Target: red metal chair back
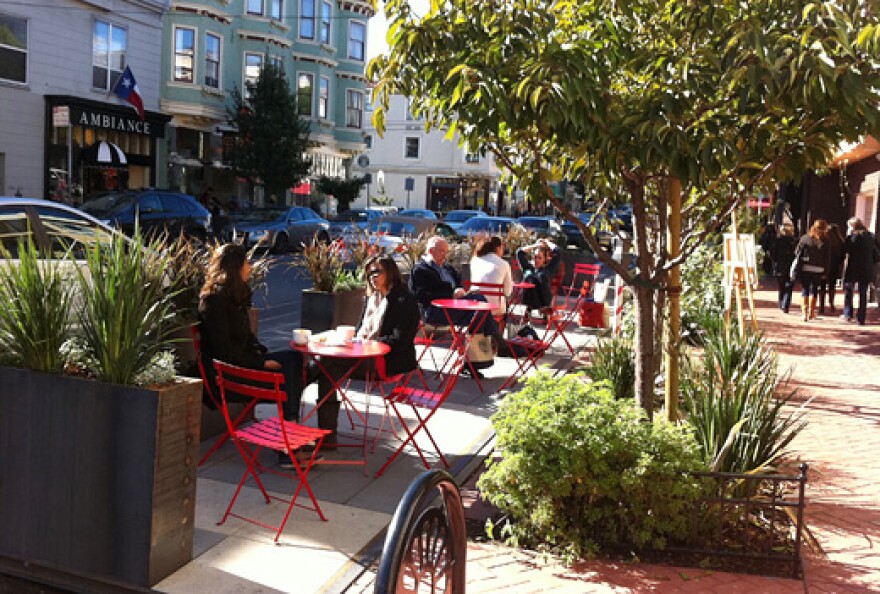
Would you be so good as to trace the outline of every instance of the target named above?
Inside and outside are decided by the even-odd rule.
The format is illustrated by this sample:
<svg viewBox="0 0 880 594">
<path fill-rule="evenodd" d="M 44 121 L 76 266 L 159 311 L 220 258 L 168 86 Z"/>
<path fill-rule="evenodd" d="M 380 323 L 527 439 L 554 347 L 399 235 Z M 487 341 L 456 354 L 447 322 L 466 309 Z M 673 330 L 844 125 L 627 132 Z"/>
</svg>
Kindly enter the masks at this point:
<svg viewBox="0 0 880 594">
<path fill-rule="evenodd" d="M 197 363 L 200 374 L 203 381 L 203 387 L 208 396 L 218 410 L 222 404 L 215 390 L 216 385 L 212 385 L 213 383 L 207 373 L 203 362 L 201 350 L 201 338 L 200 331 L 197 325 L 191 325 L 190 330 L 196 356 Z"/>
</svg>

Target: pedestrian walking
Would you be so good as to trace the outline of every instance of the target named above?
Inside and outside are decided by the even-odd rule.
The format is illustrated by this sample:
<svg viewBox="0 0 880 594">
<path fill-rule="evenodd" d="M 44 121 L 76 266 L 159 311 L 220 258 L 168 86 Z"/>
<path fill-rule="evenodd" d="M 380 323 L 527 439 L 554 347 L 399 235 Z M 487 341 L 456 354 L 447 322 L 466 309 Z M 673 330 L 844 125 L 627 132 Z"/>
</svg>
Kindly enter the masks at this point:
<svg viewBox="0 0 880 594">
<path fill-rule="evenodd" d="M 837 224 L 831 223 L 828 227 L 826 238 L 828 246 L 828 265 L 824 282 L 820 285 L 819 294 L 819 314 L 825 314 L 826 295 L 831 315 L 836 312 L 834 303 L 837 281 L 841 279 L 841 275 L 844 257 L 844 238 Z"/>
<path fill-rule="evenodd" d="M 794 227 L 789 223 L 784 223 L 780 229 L 771 246 L 769 251 L 772 262 L 772 273 L 777 278 L 778 292 L 778 306 L 784 313 L 788 313 L 791 302 L 794 280 L 790 274 L 792 264 L 794 260 L 797 241 L 794 236 Z"/>
<path fill-rule="evenodd" d="M 814 319 L 816 315 L 819 287 L 824 280 L 827 266 L 828 252 L 826 239 L 827 223 L 824 219 L 816 219 L 807 233 L 800 240 L 796 248 L 793 268 L 802 285 L 802 302 L 801 306 L 803 321 Z"/>
<path fill-rule="evenodd" d="M 844 277 L 844 303 L 842 319 L 848 322 L 854 321 L 853 311 L 854 301 L 854 292 L 858 291 L 859 303 L 855 318 L 861 326 L 866 323 L 868 285 L 874 280 L 874 269 L 875 261 L 880 261 L 880 252 L 875 242 L 873 234 L 866 229 L 862 221 L 857 217 L 851 217 L 848 222 L 849 232 L 844 244 L 844 250 L 846 258 Z"/>
</svg>

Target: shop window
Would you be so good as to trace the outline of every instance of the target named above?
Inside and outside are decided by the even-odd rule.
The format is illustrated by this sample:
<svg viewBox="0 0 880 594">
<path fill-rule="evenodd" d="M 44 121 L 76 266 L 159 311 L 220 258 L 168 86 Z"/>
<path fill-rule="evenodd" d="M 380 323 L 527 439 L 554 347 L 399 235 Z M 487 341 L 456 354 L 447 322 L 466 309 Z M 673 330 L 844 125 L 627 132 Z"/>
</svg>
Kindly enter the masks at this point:
<svg viewBox="0 0 880 594">
<path fill-rule="evenodd" d="M 320 77 L 319 86 L 319 103 L 318 114 L 320 118 L 327 119 L 329 111 L 329 88 L 330 82 L 328 77 Z"/>
<path fill-rule="evenodd" d="M 363 110 L 363 93 L 348 89 L 346 99 L 346 126 L 350 128 L 362 128 Z"/>
<path fill-rule="evenodd" d="M 27 19 L 0 14 L 0 79 L 9 81 L 27 83 L 27 59 L 28 55 L 27 32 Z"/>
<path fill-rule="evenodd" d="M 314 75 L 307 73 L 300 73 L 297 78 L 297 102 L 299 115 L 309 117 L 313 115 L 313 85 Z"/>
<path fill-rule="evenodd" d="M 405 137 L 405 152 L 404 157 L 408 159 L 419 159 L 420 155 L 420 138 L 416 137 Z"/>
<path fill-rule="evenodd" d="M 195 38 L 195 30 L 190 28 L 176 27 L 175 30 L 174 61 L 174 80 L 178 82 L 194 83 Z"/>
<path fill-rule="evenodd" d="M 219 79 L 220 73 L 220 59 L 221 53 L 220 49 L 221 39 L 219 36 L 210 33 L 206 33 L 205 40 L 205 72 L 204 85 L 213 88 L 220 88 L 220 83 Z"/>
<path fill-rule="evenodd" d="M 366 25 L 362 22 L 354 21 L 350 23 L 349 29 L 348 52 L 348 58 L 360 61 L 364 61 L 365 55 L 366 31 Z"/>
<path fill-rule="evenodd" d="M 127 41 L 127 30 L 112 24 L 100 21 L 95 21 L 93 32 L 93 79 L 92 84 L 93 88 L 111 90 L 125 68 Z"/>
<path fill-rule="evenodd" d="M 315 0 L 301 0 L 301 4 L 299 32 L 299 38 L 314 40 L 315 38 Z"/>
</svg>

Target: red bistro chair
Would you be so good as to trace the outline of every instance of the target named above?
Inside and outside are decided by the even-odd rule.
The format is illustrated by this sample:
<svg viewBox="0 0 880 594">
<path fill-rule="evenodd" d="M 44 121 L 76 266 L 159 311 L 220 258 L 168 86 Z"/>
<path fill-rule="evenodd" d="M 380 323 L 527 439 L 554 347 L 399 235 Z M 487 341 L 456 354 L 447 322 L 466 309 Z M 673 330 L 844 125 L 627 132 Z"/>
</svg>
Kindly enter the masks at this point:
<svg viewBox="0 0 880 594">
<path fill-rule="evenodd" d="M 497 302 L 502 304 L 502 313 L 498 314 L 492 313 L 493 317 L 499 325 L 499 328 L 503 335 L 506 321 L 506 302 L 508 297 L 504 292 L 504 285 L 500 283 L 468 282 L 465 289 L 469 292 L 477 292 L 487 297 L 491 297 L 500 300 Z M 488 300 L 492 303 L 495 303 L 492 298 Z"/>
<path fill-rule="evenodd" d="M 324 438 L 331 431 L 304 426 L 292 421 L 285 421 L 282 406 L 287 397 L 283 388 L 284 376 L 280 373 L 254 370 L 231 365 L 215 360 L 214 365 L 216 370 L 223 414 L 232 440 L 247 466 L 224 515 L 218 525 L 224 524 L 229 515 L 277 532 L 273 540 L 277 542 L 295 506 L 314 510 L 323 521 L 327 521 L 308 483 L 307 476 L 316 459 Z M 278 527 L 232 512 L 236 500 L 249 476 L 254 479 L 267 504 L 274 499 L 288 504 L 288 509 Z M 254 404 L 261 402 L 274 402 L 277 407 L 277 416 L 240 428 L 235 425 L 229 414 L 227 399 L 228 392 L 252 398 Z M 268 472 L 293 479 L 298 484 L 290 500 L 268 494 L 260 478 L 261 472 Z M 262 466 L 258 461 L 258 455 L 263 448 L 288 455 L 294 467 L 294 474 Z M 303 467 L 295 454 L 297 450 L 309 444 L 315 444 L 310 457 Z M 305 506 L 295 503 L 302 489 L 306 490 L 313 507 Z"/>
<path fill-rule="evenodd" d="M 216 384 L 211 379 L 206 372 L 201 355 L 201 341 L 199 329 L 195 325 L 191 327 L 191 333 L 197 360 L 198 367 L 203 383 L 204 389 L 217 410 L 222 409 L 222 403 L 218 393 Z M 197 466 L 202 466 L 212 455 L 226 443 L 230 436 L 228 428 L 212 445 L 199 462 Z M 233 426 L 237 428 L 240 424 L 246 420 L 252 419 L 254 407 L 257 401 L 251 400 L 233 422 Z"/>
<path fill-rule="evenodd" d="M 437 391 L 401 385 L 395 388 L 384 398 L 397 417 L 407 436 L 376 474 L 378 478 L 402 452 L 409 444 L 415 449 L 426 469 L 432 468 L 415 438 L 422 433 L 425 434 L 445 467 L 449 467 L 448 463 L 440 450 L 427 425 L 430 420 L 448 398 L 460 375 L 465 359 L 464 352 L 457 352 L 457 358 Z M 401 407 L 410 407 L 418 421 L 412 426 L 408 425 L 401 412 Z"/>
<path fill-rule="evenodd" d="M 553 331 L 548 337 L 551 344 L 558 338 L 562 339 L 572 356 L 576 355 L 576 350 L 568 339 L 565 333 L 566 329 L 577 321 L 583 302 L 592 300 L 593 292 L 600 269 L 599 264 L 575 264 L 572 276 L 571 284 L 563 287 L 561 283 L 562 279 L 554 279 L 553 299 L 561 299 L 561 303 L 557 302 L 547 319 L 548 325 Z"/>
</svg>

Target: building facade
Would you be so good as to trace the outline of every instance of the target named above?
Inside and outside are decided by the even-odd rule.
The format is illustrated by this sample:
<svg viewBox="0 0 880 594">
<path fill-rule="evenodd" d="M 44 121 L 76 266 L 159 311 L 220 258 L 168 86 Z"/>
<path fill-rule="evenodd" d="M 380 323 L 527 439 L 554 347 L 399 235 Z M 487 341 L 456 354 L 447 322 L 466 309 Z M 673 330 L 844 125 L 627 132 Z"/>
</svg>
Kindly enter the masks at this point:
<svg viewBox="0 0 880 594">
<path fill-rule="evenodd" d="M 381 139 L 369 119 L 372 114 L 369 104 L 367 110 L 366 137 L 367 149 L 355 160 L 352 171 L 355 178 L 369 174 L 370 184 L 363 189 L 360 196 L 353 206 L 366 207 L 368 194 L 372 203 L 374 199 L 402 208 L 424 208 L 441 212 L 457 209 L 479 209 L 494 213 L 507 210 L 507 202 L 499 181 L 500 173 L 491 154 L 483 154 L 459 145 L 458 134 L 451 140 L 446 140 L 444 131 L 432 130 L 426 133 L 423 121 L 415 117 L 409 107 L 409 99 L 396 94 L 390 98 L 384 135 Z"/>
<path fill-rule="evenodd" d="M 232 104 L 231 91 L 237 89 L 244 94 L 248 80 L 255 82 L 263 65 L 271 63 L 283 70 L 298 98 L 300 113 L 311 125 L 309 155 L 313 163 L 311 176 L 348 177 L 352 158 L 364 150 L 365 63 L 368 19 L 375 13 L 371 0 L 173 0 L 163 30 L 161 109 L 171 117 L 168 144 L 168 184 L 194 195 L 210 186 L 216 197 L 262 198 L 246 181 L 234 179 L 224 156 L 224 147 L 235 141 L 235 130 L 228 125 L 227 108 Z M 308 203 L 309 183 L 287 195 L 286 202 Z"/>
<path fill-rule="evenodd" d="M 164 172 L 165 125 L 168 118 L 159 112 L 159 76 L 163 17 L 169 0 L 55 0 L 49 3 L 41 0 L 20 0 L 13 3 L 0 3 L 0 116 L 0 194 L 50 198 L 73 203 L 81 202 L 83 196 L 124 186 L 136 187 L 156 185 Z M 143 120 L 132 106 L 109 93 L 127 65 L 135 75 L 145 109 Z M 112 143 L 122 152 L 125 163 L 98 155 L 97 147 L 102 141 Z"/>
</svg>

